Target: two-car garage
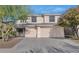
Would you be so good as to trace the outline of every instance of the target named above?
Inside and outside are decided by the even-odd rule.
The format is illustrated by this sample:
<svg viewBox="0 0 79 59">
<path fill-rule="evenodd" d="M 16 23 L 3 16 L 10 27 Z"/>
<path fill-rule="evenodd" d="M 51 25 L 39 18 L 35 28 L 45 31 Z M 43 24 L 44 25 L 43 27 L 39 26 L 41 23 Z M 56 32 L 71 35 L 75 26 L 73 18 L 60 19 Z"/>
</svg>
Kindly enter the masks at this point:
<svg viewBox="0 0 79 59">
<path fill-rule="evenodd" d="M 50 38 L 55 37 L 64 37 L 64 28 L 63 27 L 55 26 L 51 27 L 47 27 L 43 26 L 45 27 L 41 27 L 37 26 L 39 27 L 33 27 L 27 28 L 26 26 L 25 33 L 25 37 L 28 38 L 44 38 L 49 37 L 47 38 L 52 37 Z"/>
</svg>

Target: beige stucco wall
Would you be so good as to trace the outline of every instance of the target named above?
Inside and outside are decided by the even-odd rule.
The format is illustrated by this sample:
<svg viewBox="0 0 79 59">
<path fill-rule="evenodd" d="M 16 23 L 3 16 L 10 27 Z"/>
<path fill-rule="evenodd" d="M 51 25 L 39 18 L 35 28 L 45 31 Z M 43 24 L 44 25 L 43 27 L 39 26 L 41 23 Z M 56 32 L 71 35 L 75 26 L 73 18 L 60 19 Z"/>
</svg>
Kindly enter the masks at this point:
<svg viewBox="0 0 79 59">
<path fill-rule="evenodd" d="M 49 16 L 44 16 L 45 23 L 48 23 L 49 21 Z"/>
<path fill-rule="evenodd" d="M 38 16 L 37 19 L 37 23 L 43 23 L 43 17 Z"/>
<path fill-rule="evenodd" d="M 51 36 L 56 37 L 64 37 L 64 28 L 63 27 L 55 26 L 50 30 L 50 36 L 53 37 Z"/>
<path fill-rule="evenodd" d="M 32 16 L 28 17 L 27 22 L 30 23 L 31 23 L 31 17 Z"/>
<path fill-rule="evenodd" d="M 61 16 L 55 16 L 55 23 L 57 23 L 60 17 Z"/>
</svg>

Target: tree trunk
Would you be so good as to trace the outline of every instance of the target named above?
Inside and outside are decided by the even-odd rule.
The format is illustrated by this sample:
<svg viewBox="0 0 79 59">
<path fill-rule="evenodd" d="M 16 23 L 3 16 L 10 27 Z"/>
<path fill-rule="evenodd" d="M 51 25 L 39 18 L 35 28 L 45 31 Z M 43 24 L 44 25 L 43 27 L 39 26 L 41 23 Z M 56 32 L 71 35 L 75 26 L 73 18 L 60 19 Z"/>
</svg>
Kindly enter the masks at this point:
<svg viewBox="0 0 79 59">
<path fill-rule="evenodd" d="M 2 31 L 2 40 L 5 41 L 3 30 Z"/>
<path fill-rule="evenodd" d="M 5 41 L 8 41 L 9 38 L 7 34 L 6 37 Z"/>
<path fill-rule="evenodd" d="M 72 32 L 74 37 L 77 38 L 79 37 L 78 35 L 78 31 L 77 26 L 73 26 L 72 28 Z"/>
<path fill-rule="evenodd" d="M 78 34 L 78 29 L 76 29 L 76 36 L 79 37 Z"/>
<path fill-rule="evenodd" d="M 77 25 L 75 25 L 75 32 L 78 39 L 78 32 Z"/>
</svg>

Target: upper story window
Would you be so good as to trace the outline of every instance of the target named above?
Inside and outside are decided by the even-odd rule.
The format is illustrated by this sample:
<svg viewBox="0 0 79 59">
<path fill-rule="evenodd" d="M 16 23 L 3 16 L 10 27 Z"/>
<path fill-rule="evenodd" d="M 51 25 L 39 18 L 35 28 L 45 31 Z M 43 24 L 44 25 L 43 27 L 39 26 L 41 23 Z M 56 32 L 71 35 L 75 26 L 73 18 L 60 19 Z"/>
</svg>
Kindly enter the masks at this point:
<svg viewBox="0 0 79 59">
<path fill-rule="evenodd" d="M 26 20 L 20 20 L 21 23 L 26 23 L 28 21 Z"/>
<path fill-rule="evenodd" d="M 49 16 L 49 22 L 55 22 L 55 16 Z"/>
<path fill-rule="evenodd" d="M 36 22 L 37 21 L 36 16 L 32 16 L 32 22 Z"/>
</svg>

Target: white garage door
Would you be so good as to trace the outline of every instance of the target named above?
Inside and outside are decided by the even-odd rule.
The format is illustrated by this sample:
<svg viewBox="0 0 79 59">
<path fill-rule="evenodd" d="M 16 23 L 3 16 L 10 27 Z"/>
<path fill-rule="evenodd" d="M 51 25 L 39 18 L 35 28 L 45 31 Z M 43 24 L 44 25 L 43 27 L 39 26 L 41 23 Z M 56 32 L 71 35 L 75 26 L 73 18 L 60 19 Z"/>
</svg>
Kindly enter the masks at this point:
<svg viewBox="0 0 79 59">
<path fill-rule="evenodd" d="M 27 29 L 26 27 L 25 36 L 25 37 L 30 38 L 36 38 L 36 28 L 29 28 Z"/>
<path fill-rule="evenodd" d="M 40 28 L 40 37 L 64 37 L 64 29 L 60 27 L 55 27 L 51 28 Z"/>
<path fill-rule="evenodd" d="M 61 27 L 51 27 L 53 28 L 47 27 L 39 27 L 35 28 L 28 28 L 30 29 L 26 30 L 25 37 L 32 38 L 36 38 L 49 37 L 64 37 L 64 29 Z"/>
<path fill-rule="evenodd" d="M 49 35 L 50 31 L 50 28 L 40 28 L 40 37 L 50 37 L 50 33 Z"/>
</svg>

